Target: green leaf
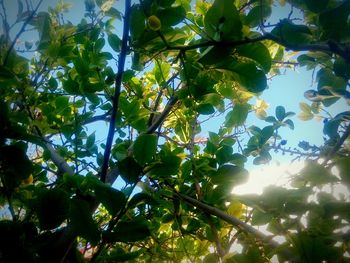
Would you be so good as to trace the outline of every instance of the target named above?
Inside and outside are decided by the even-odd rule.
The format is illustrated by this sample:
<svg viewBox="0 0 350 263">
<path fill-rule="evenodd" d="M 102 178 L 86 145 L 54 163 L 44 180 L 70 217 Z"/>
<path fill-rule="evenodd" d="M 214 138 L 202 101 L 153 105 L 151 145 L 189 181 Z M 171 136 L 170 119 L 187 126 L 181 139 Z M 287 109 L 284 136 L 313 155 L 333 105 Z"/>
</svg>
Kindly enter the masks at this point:
<svg viewBox="0 0 350 263">
<path fill-rule="evenodd" d="M 100 52 L 104 46 L 105 44 L 105 39 L 103 38 L 99 38 L 95 43 L 94 47 L 96 52 Z"/>
<path fill-rule="evenodd" d="M 157 63 L 154 68 L 154 75 L 159 85 L 164 85 L 167 78 L 168 78 L 170 71 L 170 64 L 166 63 Z"/>
<path fill-rule="evenodd" d="M 309 10 L 315 13 L 319 13 L 323 11 L 327 6 L 329 2 L 329 0 L 305 0 L 306 5 Z"/>
<path fill-rule="evenodd" d="M 55 187 L 54 189 L 46 190 L 40 193 L 36 201 L 36 208 L 35 210 L 37 214 L 39 221 L 39 225 L 42 230 L 48 230 L 53 229 L 59 227 L 68 216 L 69 204 L 69 199 L 68 194 L 64 191 Z"/>
<path fill-rule="evenodd" d="M 231 163 L 241 167 L 243 167 L 245 162 L 247 162 L 247 157 L 243 155 L 238 153 L 234 153 L 232 156 L 232 157 L 230 161 Z"/>
<path fill-rule="evenodd" d="M 130 184 L 138 182 L 140 177 L 142 173 L 142 167 L 136 162 L 134 158 L 130 157 L 126 157 L 126 158 L 118 162 L 117 164 L 120 174 L 124 181 Z"/>
<path fill-rule="evenodd" d="M 103 236 L 107 243 L 121 242 L 134 242 L 146 239 L 151 234 L 149 229 L 148 227 L 148 223 L 145 219 L 139 218 L 140 219 L 136 219 L 129 221 L 120 221 L 117 225 L 113 230 L 112 232 L 105 232 L 104 231 Z"/>
<path fill-rule="evenodd" d="M 327 169 L 322 165 L 314 161 L 307 161 L 305 167 L 301 170 L 300 174 L 303 179 L 310 182 L 312 186 L 318 186 L 322 185 L 336 181 L 336 177 L 332 175 L 328 169 Z"/>
<path fill-rule="evenodd" d="M 177 6 L 175 7 L 168 7 L 160 9 L 159 8 L 156 14 L 156 16 L 161 20 L 161 24 L 162 28 L 167 27 L 174 26 L 178 24 L 185 18 L 186 14 L 186 13 L 185 9 L 181 6 Z"/>
<path fill-rule="evenodd" d="M 265 120 L 266 122 L 275 123 L 277 122 L 277 119 L 276 118 L 272 116 L 269 116 L 265 118 Z"/>
<path fill-rule="evenodd" d="M 226 63 L 230 63 L 231 61 L 236 60 L 232 57 L 233 51 L 234 50 L 230 47 L 226 47 L 214 46 L 213 47 L 209 47 L 204 50 L 201 53 L 200 58 L 198 62 L 204 65 L 221 65 Z"/>
<path fill-rule="evenodd" d="M 271 154 L 270 156 L 269 152 L 261 152 L 259 156 L 255 158 L 254 157 L 253 163 L 254 165 L 258 165 L 265 164 L 269 163 L 272 159 Z"/>
<path fill-rule="evenodd" d="M 157 205 L 157 201 L 150 195 L 146 193 L 142 192 L 134 195 L 131 199 L 128 204 L 128 209 L 130 209 L 134 208 L 138 205 L 140 204 Z"/>
<path fill-rule="evenodd" d="M 87 137 L 86 144 L 86 148 L 89 149 L 93 148 L 95 145 L 95 132 L 93 133 Z"/>
<path fill-rule="evenodd" d="M 233 109 L 233 110 L 228 113 L 225 118 L 225 126 L 230 127 L 234 127 L 239 126 L 244 124 L 249 112 L 250 106 L 249 104 L 236 104 Z"/>
<path fill-rule="evenodd" d="M 55 105 L 58 110 L 61 110 L 68 107 L 69 105 L 69 98 L 65 96 L 60 96 L 55 99 Z"/>
<path fill-rule="evenodd" d="M 271 14 L 271 6 L 269 5 L 259 5 L 252 8 L 247 15 L 247 16 L 244 21 L 247 24 L 251 27 L 255 27 L 259 25 L 262 21 L 266 20 Z"/>
<path fill-rule="evenodd" d="M 306 54 L 301 54 L 303 55 L 298 56 L 297 60 L 301 67 L 302 66 L 306 66 L 308 71 L 309 70 L 315 68 L 318 64 L 317 65 L 316 59 Z"/>
<path fill-rule="evenodd" d="M 223 164 L 229 162 L 232 158 L 232 156 L 233 150 L 231 146 L 229 146 L 224 145 L 217 149 L 217 151 L 215 153 L 217 162 L 220 164 Z"/>
<path fill-rule="evenodd" d="M 207 255 L 206 255 L 203 260 L 203 263 L 215 263 L 220 262 L 218 255 L 215 253 L 211 253 Z"/>
<path fill-rule="evenodd" d="M 95 192 L 97 200 L 103 204 L 106 208 L 112 217 L 116 216 L 120 210 L 125 206 L 126 200 L 125 195 L 121 192 L 109 186 L 105 185 L 98 185 L 96 186 L 95 187 Z"/>
<path fill-rule="evenodd" d="M 271 32 L 274 35 L 279 38 L 282 42 L 287 44 L 290 45 L 300 45 L 309 43 L 312 39 L 312 35 L 310 30 L 307 26 L 303 25 L 299 25 L 293 24 L 290 20 L 286 19 L 282 19 L 278 24 Z"/>
<path fill-rule="evenodd" d="M 274 126 L 268 126 L 264 127 L 261 131 L 260 136 L 261 136 L 260 143 L 262 145 L 266 143 L 271 137 L 273 134 L 274 130 Z"/>
<path fill-rule="evenodd" d="M 218 169 L 216 174 L 211 177 L 211 180 L 213 184 L 220 185 L 227 185 L 232 188 L 232 187 L 243 183 L 247 181 L 248 179 L 248 171 L 241 167 L 232 165 L 223 165 L 218 168 Z"/>
<path fill-rule="evenodd" d="M 109 36 L 108 34 L 108 42 L 112 49 L 117 52 L 120 52 L 121 45 L 121 41 L 119 37 L 118 36 L 114 34 L 110 34 Z"/>
<path fill-rule="evenodd" d="M 337 76 L 343 77 L 345 79 L 350 79 L 350 65 L 342 58 L 338 57 L 335 61 L 333 67 L 334 72 L 336 75 Z"/>
<path fill-rule="evenodd" d="M 287 126 L 292 130 L 294 130 L 294 122 L 292 120 L 288 119 L 284 121 L 284 124 Z"/>
<path fill-rule="evenodd" d="M 341 123 L 341 119 L 333 119 L 325 123 L 323 130 L 323 133 L 333 139 L 337 139 L 339 137 L 338 130 Z"/>
<path fill-rule="evenodd" d="M 48 82 L 50 88 L 52 89 L 56 89 L 58 87 L 58 83 L 56 79 L 52 77 L 51 77 Z"/>
<path fill-rule="evenodd" d="M 91 208 L 88 202 L 84 200 L 76 198 L 73 198 L 70 203 L 69 216 L 70 220 L 70 224 L 75 233 L 82 237 L 88 241 L 93 245 L 97 245 L 100 240 L 100 233 L 98 228 L 91 215 L 92 213 Z"/>
<path fill-rule="evenodd" d="M 199 104 L 196 109 L 197 112 L 203 115 L 209 115 L 214 113 L 215 111 L 214 107 L 210 104 L 206 103 L 201 103 L 203 104 Z"/>
<path fill-rule="evenodd" d="M 164 7 L 168 7 L 172 5 L 175 1 L 176 0 L 157 0 L 157 4 L 160 6 Z"/>
<path fill-rule="evenodd" d="M 327 10 L 323 12 L 319 15 L 319 22 L 321 26 L 324 31 L 322 37 L 324 39 L 330 39 L 341 40 L 348 37 L 350 30 L 348 23 L 348 19 L 350 11 L 350 1 L 343 1 L 335 7 Z"/>
<path fill-rule="evenodd" d="M 181 158 L 175 155 L 168 155 L 163 157 L 162 156 L 160 163 L 156 163 L 152 168 L 151 172 L 153 175 L 160 176 L 166 176 L 173 175 L 177 174 L 180 167 L 181 162 Z"/>
<path fill-rule="evenodd" d="M 110 16 L 119 20 L 122 20 L 122 15 L 120 11 L 113 7 L 112 7 L 106 12 L 104 13 L 109 16 Z"/>
<path fill-rule="evenodd" d="M 231 0 L 215 0 L 213 4 L 209 9 L 206 14 L 204 18 L 204 26 L 205 30 L 208 35 L 216 40 L 236 40 L 241 39 L 242 35 L 242 24 L 240 20 L 238 11 Z"/>
<path fill-rule="evenodd" d="M 157 149 L 157 135 L 153 134 L 142 134 L 138 136 L 138 137 L 135 141 L 133 147 L 133 152 L 135 159 L 140 165 L 144 165 L 152 160 L 156 153 Z"/>
<path fill-rule="evenodd" d="M 265 90 L 267 86 L 267 81 L 266 76 L 263 71 L 259 70 L 255 65 L 254 63 L 245 63 L 241 62 L 243 63 L 236 63 L 232 65 L 228 65 L 227 69 L 237 74 L 235 77 L 235 79 L 242 87 L 247 89 L 250 92 L 257 93 L 261 92 Z"/>
<path fill-rule="evenodd" d="M 50 39 L 50 35 L 51 23 L 50 15 L 46 12 L 39 12 L 36 17 L 36 18 L 35 22 L 39 32 L 39 37 L 40 41 L 38 47 L 38 49 L 42 49 L 45 45 L 45 44 L 49 43 Z"/>
<path fill-rule="evenodd" d="M 271 61 L 271 56 L 269 51 L 264 44 L 257 42 L 258 43 L 253 43 L 237 47 L 236 50 L 240 56 L 246 57 L 252 59 L 256 62 L 257 62 L 260 67 L 267 73 L 270 71 L 272 60 Z"/>
<path fill-rule="evenodd" d="M 141 36 L 144 31 L 146 27 L 146 18 L 142 9 L 140 5 L 134 5 L 131 7 L 130 16 L 130 31 L 131 37 L 133 41 L 137 40 Z"/>
<path fill-rule="evenodd" d="M 285 108 L 282 106 L 277 106 L 275 112 L 276 116 L 279 121 L 282 121 L 285 117 Z"/>
<path fill-rule="evenodd" d="M 270 223 L 273 218 L 273 215 L 269 214 L 270 213 L 263 212 L 257 209 L 256 208 L 253 212 L 252 217 L 252 225 L 256 225 L 259 226 L 264 225 Z"/>
<path fill-rule="evenodd" d="M 23 179 L 24 180 L 30 176 L 33 170 L 33 166 L 31 161 L 28 158 L 26 154 L 26 146 L 21 143 L 17 143 L 13 145 L 8 145 L 0 147 L 0 174 L 2 178 L 3 182 L 10 191 L 11 191 L 19 185 Z"/>
<path fill-rule="evenodd" d="M 339 175 L 342 180 L 348 187 L 349 190 L 350 188 L 350 172 L 349 174 L 350 168 L 350 157 L 345 157 L 341 158 L 340 157 L 337 161 L 336 159 L 336 167 L 337 167 L 339 171 Z"/>
</svg>

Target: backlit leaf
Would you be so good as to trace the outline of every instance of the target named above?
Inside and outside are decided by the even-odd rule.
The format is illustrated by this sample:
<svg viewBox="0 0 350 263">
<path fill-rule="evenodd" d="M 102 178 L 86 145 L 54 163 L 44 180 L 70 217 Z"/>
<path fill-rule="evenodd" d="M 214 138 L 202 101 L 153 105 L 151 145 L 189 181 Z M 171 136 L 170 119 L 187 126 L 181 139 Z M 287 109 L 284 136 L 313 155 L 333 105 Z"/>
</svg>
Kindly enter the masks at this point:
<svg viewBox="0 0 350 263">
<path fill-rule="evenodd" d="M 120 50 L 121 45 L 121 41 L 119 37 L 118 36 L 114 34 L 110 34 L 109 36 L 108 34 L 108 42 L 111 47 L 114 51 L 119 52 Z"/>
<path fill-rule="evenodd" d="M 136 162 L 134 158 L 130 157 L 126 157 L 126 158 L 122 160 L 117 163 L 120 174 L 124 181 L 131 184 L 131 183 L 135 183 L 138 182 L 139 178 L 141 175 L 142 171 L 142 167 Z"/>
<path fill-rule="evenodd" d="M 204 18 L 204 26 L 206 31 L 208 35 L 217 40 L 222 39 L 229 39 L 236 40 L 241 38 L 242 34 L 241 30 L 242 26 L 239 16 L 239 14 L 236 8 L 231 0 L 215 0 L 213 4 L 209 9 L 206 14 Z"/>
<path fill-rule="evenodd" d="M 105 185 L 105 186 L 101 185 L 97 185 L 95 188 L 95 192 L 97 200 L 102 203 L 113 217 L 117 215 L 119 211 L 123 208 L 126 202 L 126 199 L 123 193 L 109 186 Z"/>
<path fill-rule="evenodd" d="M 141 165 L 143 165 L 151 161 L 156 153 L 157 147 L 157 136 L 154 134 L 141 134 L 143 135 L 139 135 L 137 139 L 135 140 L 133 148 L 133 153 L 136 161 Z"/>
</svg>

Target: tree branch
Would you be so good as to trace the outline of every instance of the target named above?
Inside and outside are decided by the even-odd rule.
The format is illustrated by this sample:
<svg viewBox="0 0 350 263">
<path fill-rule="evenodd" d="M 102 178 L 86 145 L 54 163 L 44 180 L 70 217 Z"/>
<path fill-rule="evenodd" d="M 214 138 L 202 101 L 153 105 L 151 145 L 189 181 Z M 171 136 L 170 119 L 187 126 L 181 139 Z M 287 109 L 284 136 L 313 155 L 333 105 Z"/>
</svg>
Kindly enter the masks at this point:
<svg viewBox="0 0 350 263">
<path fill-rule="evenodd" d="M 165 89 L 178 75 L 178 73 L 177 73 L 175 74 L 174 74 L 165 82 L 161 85 L 160 90 L 156 99 L 153 110 L 154 112 L 151 113 L 151 114 L 148 121 L 149 126 L 151 126 L 154 118 L 154 113 L 156 111 L 159 105 L 160 100 L 163 93 L 163 89 Z"/>
<path fill-rule="evenodd" d="M 166 50 L 170 50 L 187 51 L 199 48 L 207 47 L 211 46 L 230 47 L 234 47 L 250 43 L 258 42 L 264 40 L 268 39 L 268 37 L 264 35 L 261 36 L 256 38 L 246 38 L 242 40 L 232 41 L 216 41 L 210 40 L 212 41 L 201 42 L 197 44 L 190 45 L 184 46 L 170 46 L 165 49 Z"/>
<path fill-rule="evenodd" d="M 150 134 L 156 131 L 157 129 L 163 122 L 168 115 L 171 110 L 178 100 L 179 99 L 175 96 L 172 96 L 169 100 L 165 108 L 161 114 L 153 123 L 148 129 L 146 132 L 146 134 Z"/>
<path fill-rule="evenodd" d="M 203 203 L 193 198 L 186 195 L 180 193 L 176 193 L 179 197 L 181 199 L 187 203 L 198 208 L 204 212 L 209 214 L 214 215 L 223 220 L 229 223 L 246 232 L 251 234 L 265 243 L 272 249 L 278 249 L 280 245 L 269 237 L 265 235 L 253 227 L 242 221 L 238 219 L 227 214 L 219 209 L 209 205 Z M 283 257 L 287 260 L 292 262 L 295 260 L 295 256 L 287 249 L 281 249 L 280 252 Z"/>
<path fill-rule="evenodd" d="M 345 59 L 350 64 L 350 56 L 348 51 L 340 46 L 339 44 L 331 41 L 329 43 L 319 44 L 305 44 L 301 45 L 289 44 L 284 41 L 278 37 L 270 33 L 266 33 L 261 36 L 254 38 L 246 38 L 241 40 L 233 41 L 212 41 L 201 42 L 197 44 L 184 46 L 169 46 L 164 49 L 165 51 L 174 50 L 183 51 L 187 51 L 199 48 L 207 47 L 211 46 L 228 47 L 235 47 L 251 43 L 259 42 L 265 40 L 271 40 L 291 50 L 296 51 L 317 51 L 328 52 L 336 54 L 340 56 Z"/>
<path fill-rule="evenodd" d="M 337 142 L 335 146 L 332 149 L 327 156 L 326 160 L 325 158 L 324 164 L 328 162 L 336 153 L 340 148 L 348 137 L 349 137 L 350 133 L 350 124 L 349 124 L 346 129 L 342 136 L 340 138 Z"/>
<path fill-rule="evenodd" d="M 70 175 L 74 175 L 74 171 L 73 170 L 67 163 L 56 151 L 49 142 L 46 141 L 45 146 L 50 153 L 51 157 L 51 159 L 53 162 L 57 167 L 60 172 L 69 174 Z"/>
<path fill-rule="evenodd" d="M 115 91 L 113 99 L 113 106 L 111 116 L 110 124 L 107 137 L 105 150 L 104 155 L 103 163 L 101 168 L 100 179 L 103 182 L 105 182 L 108 168 L 108 164 L 110 156 L 114 135 L 116 118 L 118 110 L 119 104 L 119 99 L 125 62 L 127 53 L 128 46 L 129 28 L 129 20 L 130 14 L 131 0 L 125 0 L 125 9 L 124 20 L 122 41 L 121 45 L 121 49 L 118 62 L 118 69 L 117 74 L 115 80 Z"/>
<path fill-rule="evenodd" d="M 350 60 L 350 56 L 347 51 L 342 49 L 337 43 L 330 41 L 326 44 L 306 44 L 298 45 L 285 43 L 283 40 L 274 35 L 270 33 L 265 33 L 265 38 L 273 41 L 287 48 L 288 49 L 295 51 L 319 51 L 333 53 L 338 55 L 345 59 L 349 64 Z"/>
</svg>

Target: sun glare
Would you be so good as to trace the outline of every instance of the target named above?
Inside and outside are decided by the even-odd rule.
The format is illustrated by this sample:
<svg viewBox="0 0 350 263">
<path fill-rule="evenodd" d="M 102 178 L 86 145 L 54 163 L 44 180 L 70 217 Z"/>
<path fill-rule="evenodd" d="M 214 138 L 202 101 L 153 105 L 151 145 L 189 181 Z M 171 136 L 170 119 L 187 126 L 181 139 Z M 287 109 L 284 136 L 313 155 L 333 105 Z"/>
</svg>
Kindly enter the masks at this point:
<svg viewBox="0 0 350 263">
<path fill-rule="evenodd" d="M 275 163 L 264 165 L 259 166 L 256 168 L 251 170 L 249 176 L 248 182 L 242 185 L 238 186 L 233 189 L 233 194 L 250 194 L 252 193 L 257 194 L 261 194 L 264 188 L 270 185 L 275 185 L 284 186 L 288 185 L 290 180 L 290 176 L 299 172 L 304 166 L 304 161 L 296 161 L 292 163 L 288 162 L 284 163 Z"/>
</svg>

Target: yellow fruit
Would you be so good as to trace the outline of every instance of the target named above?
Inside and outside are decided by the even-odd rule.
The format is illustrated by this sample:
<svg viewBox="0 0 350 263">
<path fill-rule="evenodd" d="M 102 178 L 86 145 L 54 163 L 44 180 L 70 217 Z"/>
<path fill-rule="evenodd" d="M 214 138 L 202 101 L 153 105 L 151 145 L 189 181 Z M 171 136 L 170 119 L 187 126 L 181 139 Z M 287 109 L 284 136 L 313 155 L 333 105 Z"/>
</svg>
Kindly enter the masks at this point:
<svg viewBox="0 0 350 263">
<path fill-rule="evenodd" d="M 227 209 L 227 213 L 232 216 L 239 218 L 242 214 L 244 210 L 244 205 L 238 201 L 232 201 L 228 207 Z"/>
<path fill-rule="evenodd" d="M 160 30 L 161 26 L 161 22 L 159 18 L 157 16 L 153 15 L 149 17 L 148 18 L 148 24 L 150 29 L 154 31 L 156 31 Z"/>
<path fill-rule="evenodd" d="M 34 183 L 33 182 L 33 177 L 31 174 L 29 177 L 24 180 L 23 181 L 24 184 L 27 185 Z"/>
</svg>

